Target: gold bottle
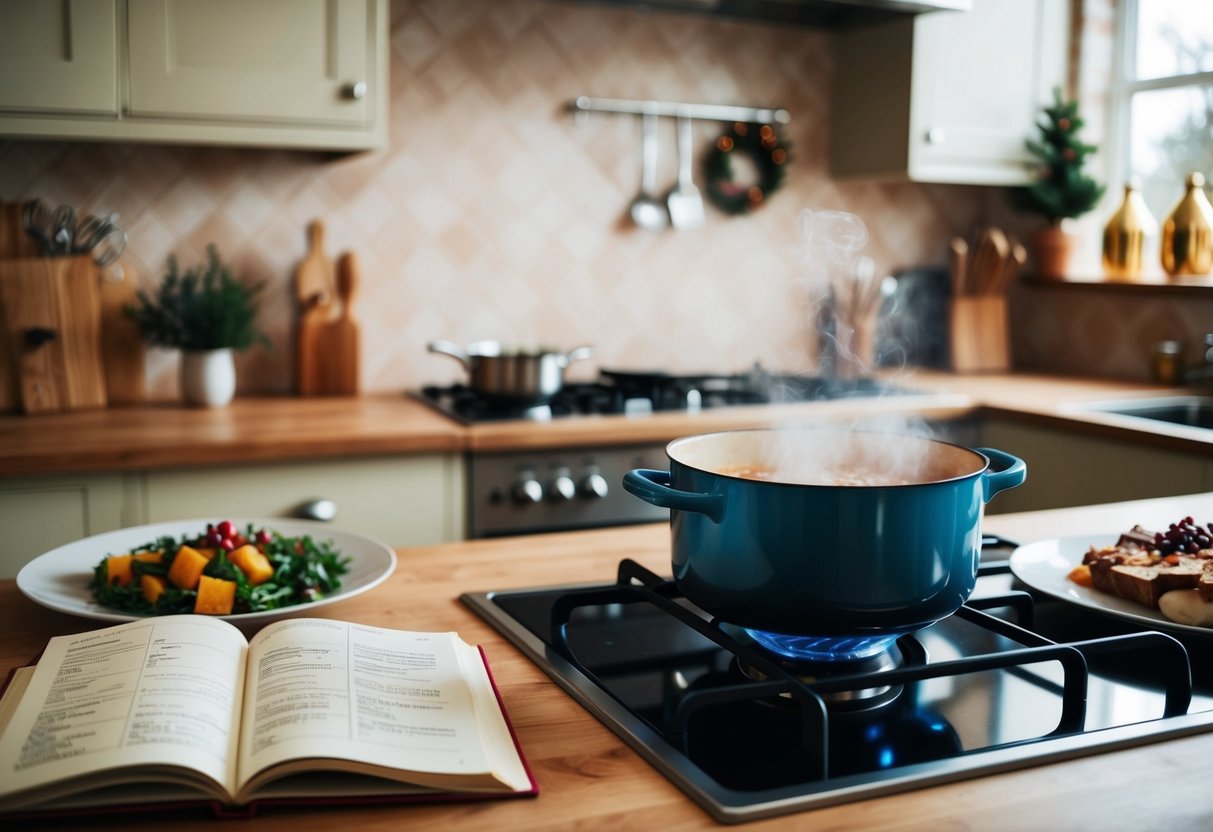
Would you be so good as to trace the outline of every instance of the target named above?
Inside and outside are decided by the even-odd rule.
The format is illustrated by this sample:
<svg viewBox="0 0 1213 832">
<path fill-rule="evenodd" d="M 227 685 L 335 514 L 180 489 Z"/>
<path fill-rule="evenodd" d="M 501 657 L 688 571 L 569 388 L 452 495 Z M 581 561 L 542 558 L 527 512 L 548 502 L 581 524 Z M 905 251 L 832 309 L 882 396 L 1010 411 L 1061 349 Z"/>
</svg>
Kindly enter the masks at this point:
<svg viewBox="0 0 1213 832">
<path fill-rule="evenodd" d="M 1213 270 L 1213 208 L 1203 190 L 1204 176 L 1196 171 L 1187 177 L 1185 194 L 1164 222 L 1162 230 L 1161 261 L 1164 271 L 1170 275 L 1204 275 Z"/>
<path fill-rule="evenodd" d="M 1141 277 L 1144 260 L 1143 256 L 1146 240 L 1153 237 L 1157 231 L 1157 223 L 1145 203 L 1134 181 L 1124 185 L 1124 197 L 1120 206 L 1110 219 L 1104 229 L 1102 253 L 1102 262 L 1105 273 L 1111 278 L 1131 280 Z"/>
</svg>

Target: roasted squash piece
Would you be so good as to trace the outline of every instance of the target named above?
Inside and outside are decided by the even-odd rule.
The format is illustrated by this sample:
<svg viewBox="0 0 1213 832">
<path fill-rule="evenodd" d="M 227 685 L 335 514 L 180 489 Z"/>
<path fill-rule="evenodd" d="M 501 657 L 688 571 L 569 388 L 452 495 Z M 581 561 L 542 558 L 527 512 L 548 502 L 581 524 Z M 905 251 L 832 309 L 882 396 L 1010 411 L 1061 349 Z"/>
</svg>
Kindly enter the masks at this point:
<svg viewBox="0 0 1213 832">
<path fill-rule="evenodd" d="M 162 577 L 145 574 L 140 577 L 140 586 L 143 596 L 149 603 L 154 604 L 160 595 L 164 592 L 166 587 L 165 581 Z"/>
<path fill-rule="evenodd" d="M 1070 570 L 1068 574 L 1068 579 L 1079 585 L 1086 587 L 1093 587 L 1093 582 L 1090 565 L 1088 564 L 1081 564 Z"/>
<path fill-rule="evenodd" d="M 179 550 L 170 567 L 167 574 L 168 579 L 176 586 L 182 589 L 192 590 L 197 587 L 204 568 L 208 563 L 208 559 L 201 553 L 191 547 L 183 545 Z"/>
<path fill-rule="evenodd" d="M 234 550 L 228 554 L 228 559 L 244 573 L 250 585 L 257 585 L 264 582 L 273 576 L 274 570 L 267 557 L 253 545 L 247 544 Z"/>
<path fill-rule="evenodd" d="M 106 557 L 106 579 L 108 584 L 116 583 L 122 586 L 128 586 L 132 580 L 131 555 L 124 555 L 114 555 Z"/>
<path fill-rule="evenodd" d="M 233 605 L 237 586 L 236 582 L 201 575 L 194 607 L 194 612 L 200 614 L 226 615 L 231 613 Z"/>
<path fill-rule="evenodd" d="M 147 551 L 137 552 L 132 555 L 133 560 L 143 562 L 159 563 L 163 562 L 163 551 Z"/>
</svg>

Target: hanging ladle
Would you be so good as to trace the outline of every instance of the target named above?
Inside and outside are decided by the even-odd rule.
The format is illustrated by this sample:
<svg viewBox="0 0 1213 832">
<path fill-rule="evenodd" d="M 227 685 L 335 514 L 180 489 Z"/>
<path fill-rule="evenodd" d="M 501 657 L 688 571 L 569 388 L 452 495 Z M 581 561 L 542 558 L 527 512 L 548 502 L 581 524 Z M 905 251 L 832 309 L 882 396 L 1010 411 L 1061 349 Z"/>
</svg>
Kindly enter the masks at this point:
<svg viewBox="0 0 1213 832">
<path fill-rule="evenodd" d="M 648 230 L 662 230 L 668 225 L 669 219 L 665 204 L 655 196 L 657 169 L 657 114 L 647 109 L 642 116 L 642 176 L 640 192 L 631 204 L 631 215 L 634 222 L 638 227 Z"/>
</svg>

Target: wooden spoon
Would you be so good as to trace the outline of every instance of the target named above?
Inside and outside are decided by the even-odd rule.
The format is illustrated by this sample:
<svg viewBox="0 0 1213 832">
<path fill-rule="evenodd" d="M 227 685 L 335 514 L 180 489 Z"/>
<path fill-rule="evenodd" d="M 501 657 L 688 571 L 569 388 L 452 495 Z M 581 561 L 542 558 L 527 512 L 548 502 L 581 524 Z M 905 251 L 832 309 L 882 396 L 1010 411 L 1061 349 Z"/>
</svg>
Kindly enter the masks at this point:
<svg viewBox="0 0 1213 832">
<path fill-rule="evenodd" d="M 1020 242 L 1013 242 L 1011 246 L 1010 253 L 1004 262 L 996 288 L 997 293 L 1004 293 L 1011 285 L 1025 264 L 1027 259 L 1026 249 Z"/>
<path fill-rule="evenodd" d="M 967 243 L 963 238 L 955 237 L 950 241 L 951 271 L 953 293 L 956 298 L 965 294 L 966 286 L 966 276 L 967 260 L 969 248 Z"/>
</svg>

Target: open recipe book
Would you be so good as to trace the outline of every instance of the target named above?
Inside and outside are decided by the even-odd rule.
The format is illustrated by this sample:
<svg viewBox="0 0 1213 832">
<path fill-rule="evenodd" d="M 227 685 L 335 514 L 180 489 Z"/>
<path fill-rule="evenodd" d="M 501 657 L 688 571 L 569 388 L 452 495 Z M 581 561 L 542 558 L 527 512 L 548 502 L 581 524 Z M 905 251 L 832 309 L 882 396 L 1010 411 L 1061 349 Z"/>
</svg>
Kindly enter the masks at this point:
<svg viewBox="0 0 1213 832">
<path fill-rule="evenodd" d="M 51 640 L 35 666 L 16 670 L 0 704 L 0 815 L 92 807 L 212 801 L 218 810 L 273 802 L 428 799 L 441 795 L 494 796 L 536 794 L 537 787 L 521 756 L 480 650 L 461 641 L 456 633 L 414 633 L 322 619 L 287 619 L 267 626 L 249 641 L 230 623 L 204 616 L 182 615 L 151 618 Z"/>
</svg>

